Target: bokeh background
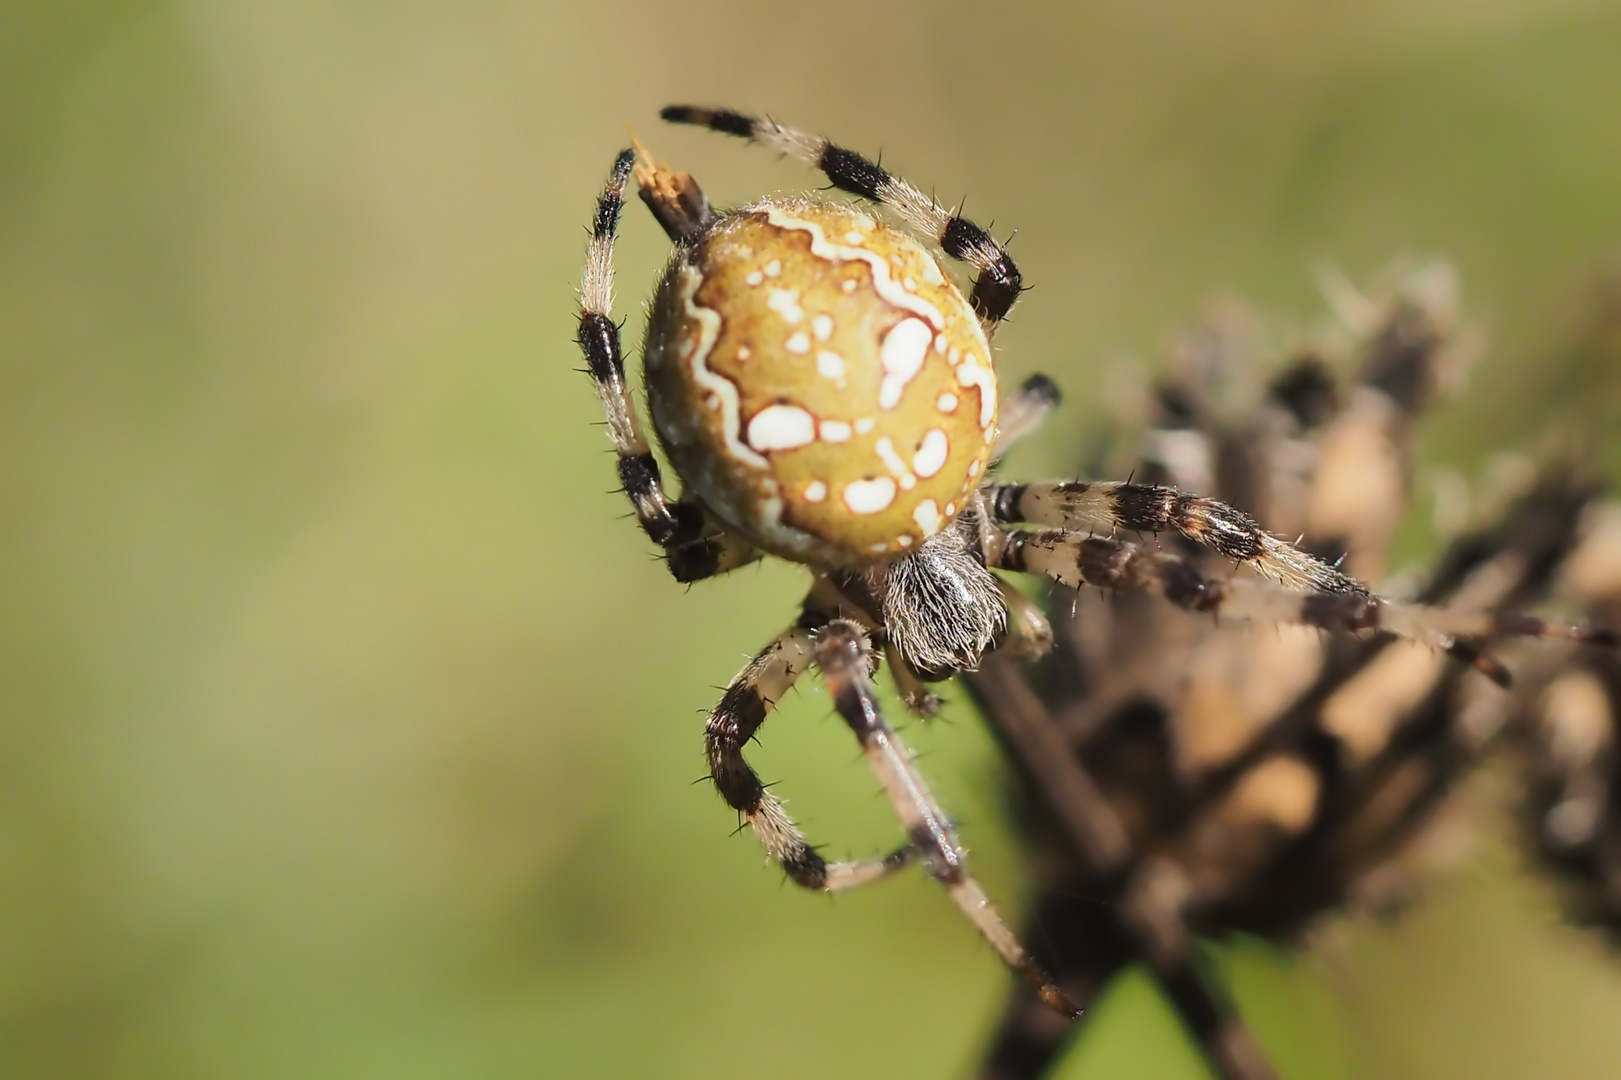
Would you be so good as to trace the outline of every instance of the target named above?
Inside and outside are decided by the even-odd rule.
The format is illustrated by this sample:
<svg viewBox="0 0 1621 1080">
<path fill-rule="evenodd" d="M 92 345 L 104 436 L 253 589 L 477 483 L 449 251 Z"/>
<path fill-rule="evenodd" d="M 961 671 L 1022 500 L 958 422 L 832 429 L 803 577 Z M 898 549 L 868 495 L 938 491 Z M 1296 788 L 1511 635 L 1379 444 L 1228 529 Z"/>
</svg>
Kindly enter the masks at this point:
<svg viewBox="0 0 1621 1080">
<path fill-rule="evenodd" d="M 1070 394 L 1059 420 L 1012 464 L 1029 473 L 1069 467 L 1099 420 L 1112 357 L 1151 354 L 1219 289 L 1305 324 L 1323 313 L 1308 267 L 1328 258 L 1361 277 L 1399 253 L 1449 255 L 1494 343 L 1470 396 L 1427 426 L 1425 460 L 1473 472 L 1491 453 L 1585 422 L 1615 466 L 1621 371 L 1581 341 L 1594 288 L 1621 253 L 1621 5 L 1583 0 L 1369 0 L 1359 3 L 657 3 L 569 7 L 512 1 L 3 0 L 0 15 L 0 1073 L 5 1078 L 875 1077 L 963 1075 L 994 1016 L 1006 977 L 935 887 L 916 876 L 834 901 L 786 889 L 699 776 L 702 713 L 735 669 L 794 609 L 801 573 L 771 565 L 683 591 L 623 514 L 594 398 L 570 339 L 573 295 L 592 198 L 629 125 L 726 203 L 812 183 L 798 167 L 714 136 L 658 126 L 657 106 L 682 99 L 767 111 L 870 151 L 1005 231 L 1034 289 L 1000 339 L 1006 376 L 1050 371 Z M 1245 945 L 1227 951 L 1242 1001 L 1288 1077 L 1612 1077 L 1621 1072 L 1621 961 L 1558 924 L 1547 893 L 1517 880 L 1511 855 L 1492 847 L 1396 926 L 1355 926 L 1308 960 Z M 823 693 L 799 693 L 767 728 L 756 760 L 835 855 L 884 849 L 894 828 Z M 939 724 L 910 730 L 995 894 L 1015 908 L 1022 882 L 989 736 L 959 699 Z M 1145 981 L 1129 979 L 1101 1004 L 1065 1076 L 1197 1078 L 1201 1067 Z M 621 302 L 633 336 L 666 243 L 633 203 L 620 252 Z"/>
</svg>

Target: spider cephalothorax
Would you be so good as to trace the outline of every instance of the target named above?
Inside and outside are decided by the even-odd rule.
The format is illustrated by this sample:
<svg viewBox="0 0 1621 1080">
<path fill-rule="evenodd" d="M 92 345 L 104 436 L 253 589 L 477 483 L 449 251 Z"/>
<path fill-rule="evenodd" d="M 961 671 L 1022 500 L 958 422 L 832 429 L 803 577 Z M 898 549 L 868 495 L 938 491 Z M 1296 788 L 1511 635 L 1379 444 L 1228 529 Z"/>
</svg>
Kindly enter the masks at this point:
<svg viewBox="0 0 1621 1080">
<path fill-rule="evenodd" d="M 1252 619 L 1413 637 L 1494 672 L 1470 642 L 1497 634 L 1590 637 L 1585 629 L 1384 602 L 1332 566 L 1279 540 L 1232 506 L 1158 486 L 1117 482 L 996 484 L 986 474 L 1008 443 L 1034 427 L 1058 402 L 1052 382 L 1038 375 L 1000 402 L 989 340 L 1022 291 L 1022 278 L 1011 257 L 986 231 L 860 155 L 812 135 L 733 112 L 675 106 L 662 116 L 757 141 L 819 168 L 835 188 L 876 203 L 923 237 L 845 204 L 804 199 L 771 199 L 717 213 L 692 178 L 655 162 L 640 149 L 621 152 L 598 203 L 580 294 L 579 342 L 607 414 L 624 490 L 679 581 L 712 577 L 769 553 L 807 566 L 813 578 L 801 615 L 735 677 L 707 722 L 705 745 L 712 782 L 795 883 L 832 891 L 871 881 L 920 860 L 998 951 L 1052 1006 L 1073 1014 L 1074 1006 L 1036 966 L 969 875 L 954 829 L 879 710 L 871 679 L 882 652 L 909 707 L 927 716 L 939 703 L 921 684 L 972 668 L 1001 639 L 1028 655 L 1051 640 L 1040 613 L 991 571 L 1032 571 L 1068 584 L 1154 592 L 1182 608 L 1226 619 Z M 741 755 L 775 703 L 812 662 L 818 667 L 907 830 L 907 843 L 885 859 L 830 864 L 817 854 Z M 628 390 L 618 327 L 611 318 L 612 247 L 626 186 L 634 171 L 641 195 L 677 248 L 653 299 L 645 353 L 645 381 L 654 428 L 684 488 L 678 500 L 668 495 Z M 1156 534 L 1167 529 L 1273 578 L 1209 576 L 1186 559 L 1112 537 L 1117 530 Z M 965 292 L 942 270 L 933 249 L 972 267 L 975 283 Z M 1047 526 L 1036 532 L 1007 527 L 1020 521 Z"/>
</svg>

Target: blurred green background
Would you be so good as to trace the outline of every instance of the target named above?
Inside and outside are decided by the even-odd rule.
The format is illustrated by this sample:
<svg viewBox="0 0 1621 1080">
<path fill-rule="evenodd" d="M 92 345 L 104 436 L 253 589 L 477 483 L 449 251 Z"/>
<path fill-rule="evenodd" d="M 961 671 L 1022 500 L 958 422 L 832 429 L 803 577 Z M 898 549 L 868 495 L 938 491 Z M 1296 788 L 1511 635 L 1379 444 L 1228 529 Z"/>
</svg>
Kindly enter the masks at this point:
<svg viewBox="0 0 1621 1080">
<path fill-rule="evenodd" d="M 1117 352 L 1151 353 L 1218 288 L 1306 321 L 1322 313 L 1307 268 L 1328 257 L 1360 277 L 1401 252 L 1450 255 L 1495 343 L 1470 396 L 1427 427 L 1425 458 L 1465 468 L 1575 417 L 1615 422 L 1621 378 L 1575 345 L 1589 282 L 1621 253 L 1621 5 L 1580 0 L 1372 0 L 1362 3 L 633 3 L 574 8 L 508 1 L 5 0 L 0 6 L 0 837 L 0 1077 L 874 1077 L 963 1075 L 994 1016 L 1006 977 L 936 888 L 916 876 L 834 901 L 786 889 L 699 776 L 702 713 L 737 666 L 794 610 L 802 574 L 775 564 L 686 591 L 670 582 L 616 496 L 597 405 L 569 338 L 590 203 L 628 124 L 724 203 L 815 182 L 790 162 L 655 120 L 658 105 L 684 99 L 767 111 L 867 150 L 1006 230 L 1033 290 L 1000 339 L 1006 376 L 1048 370 L 1070 393 L 1061 419 L 1013 464 L 1030 473 L 1065 467 L 1103 413 L 1100 372 Z M 1242 1001 L 1288 1077 L 1598 1077 L 1621 1074 L 1621 965 L 1557 923 L 1546 894 L 1514 881 L 1508 856 L 1492 851 L 1395 927 L 1357 927 L 1309 961 L 1246 947 L 1230 953 Z M 756 760 L 833 854 L 881 850 L 895 829 L 824 694 L 799 693 L 766 730 Z M 959 699 L 941 724 L 909 732 L 1005 907 L 1021 895 L 1017 850 L 1001 818 L 990 739 Z M 1065 1076 L 1197 1078 L 1201 1068 L 1143 981 L 1131 979 L 1101 1005 Z M 633 203 L 620 252 L 620 304 L 633 334 L 666 243 Z"/>
</svg>

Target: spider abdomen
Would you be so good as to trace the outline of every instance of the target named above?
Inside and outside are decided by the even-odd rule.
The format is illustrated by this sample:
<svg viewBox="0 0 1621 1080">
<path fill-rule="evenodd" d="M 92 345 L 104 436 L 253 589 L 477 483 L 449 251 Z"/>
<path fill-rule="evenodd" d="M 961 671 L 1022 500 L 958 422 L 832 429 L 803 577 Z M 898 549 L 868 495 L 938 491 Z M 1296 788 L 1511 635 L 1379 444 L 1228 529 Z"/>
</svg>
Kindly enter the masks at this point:
<svg viewBox="0 0 1621 1080">
<path fill-rule="evenodd" d="M 766 550 L 797 561 L 848 567 L 883 561 L 915 548 L 951 523 L 980 481 L 995 433 L 997 391 L 987 340 L 973 309 L 925 246 L 849 206 L 821 202 L 771 200 L 722 217 L 697 241 L 679 250 L 655 295 L 645 356 L 650 413 L 672 463 L 689 489 L 724 523 L 741 531 Z"/>
</svg>

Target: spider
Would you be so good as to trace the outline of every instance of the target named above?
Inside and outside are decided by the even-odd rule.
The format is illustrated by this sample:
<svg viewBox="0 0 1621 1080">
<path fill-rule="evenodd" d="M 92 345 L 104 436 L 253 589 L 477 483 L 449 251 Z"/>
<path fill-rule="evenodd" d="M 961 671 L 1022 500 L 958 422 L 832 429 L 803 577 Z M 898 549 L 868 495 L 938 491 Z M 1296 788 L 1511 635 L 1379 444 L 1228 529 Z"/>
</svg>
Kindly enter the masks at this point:
<svg viewBox="0 0 1621 1080">
<path fill-rule="evenodd" d="M 884 716 L 872 681 L 884 657 L 908 709 L 927 718 L 940 703 L 926 685 L 974 668 L 995 647 L 1035 655 L 1051 644 L 1051 631 L 1039 610 L 993 571 L 1030 572 L 1070 585 L 1145 591 L 1207 617 L 1414 637 L 1501 678 L 1501 670 L 1472 643 L 1504 634 L 1586 639 L 1598 632 L 1519 616 L 1462 612 L 1383 600 L 1335 566 L 1284 542 L 1229 505 L 1162 486 L 1129 482 L 996 483 L 989 472 L 1011 443 L 1037 426 L 1059 403 L 1053 381 L 1037 374 L 1001 401 L 990 341 L 1024 289 L 1020 269 L 987 231 L 862 155 L 814 135 L 729 110 L 670 105 L 660 116 L 760 143 L 819 169 L 833 187 L 890 212 L 898 224 L 826 198 L 767 198 L 734 210 L 714 210 L 692 176 L 655 162 L 640 145 L 619 153 L 597 202 L 581 285 L 577 339 L 606 414 L 623 491 L 678 582 L 697 582 L 769 555 L 804 565 L 812 582 L 799 616 L 734 677 L 706 722 L 704 745 L 712 783 L 793 883 L 813 891 L 852 889 L 921 862 L 1006 963 L 1051 1007 L 1073 1017 L 1079 1010 L 1023 946 L 970 873 L 955 828 Z M 775 705 L 811 664 L 816 666 L 905 829 L 906 843 L 882 858 L 830 863 L 814 849 L 742 755 Z M 682 484 L 679 498 L 667 491 L 628 387 L 619 326 L 612 320 L 613 248 L 626 186 L 634 174 L 642 198 L 675 246 L 651 303 L 643 355 L 646 398 L 659 443 Z M 1170 532 L 1253 569 L 1260 577 L 1212 577 L 1186 558 L 1115 535 Z M 966 293 L 942 268 L 935 251 L 967 264 L 975 276 Z"/>
</svg>

